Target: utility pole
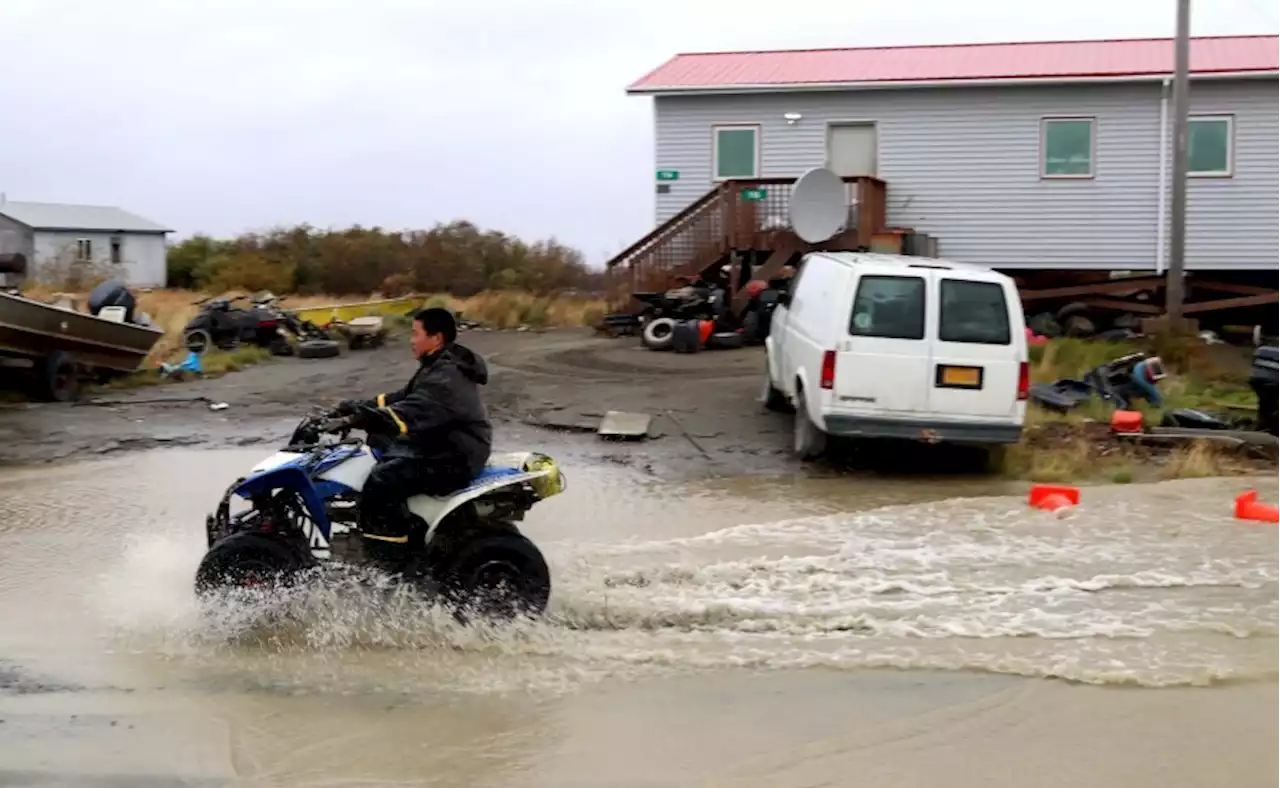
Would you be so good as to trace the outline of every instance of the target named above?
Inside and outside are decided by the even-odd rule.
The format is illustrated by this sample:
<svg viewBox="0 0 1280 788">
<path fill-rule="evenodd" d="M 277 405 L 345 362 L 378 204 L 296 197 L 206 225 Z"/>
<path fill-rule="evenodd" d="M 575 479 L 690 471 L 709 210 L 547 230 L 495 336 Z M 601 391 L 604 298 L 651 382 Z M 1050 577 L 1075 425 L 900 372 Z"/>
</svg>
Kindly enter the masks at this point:
<svg viewBox="0 0 1280 788">
<path fill-rule="evenodd" d="M 1172 87 L 1173 111 L 1173 150 L 1171 207 L 1168 266 L 1166 276 L 1166 316 L 1173 332 L 1180 329 L 1184 295 L 1184 278 L 1188 165 L 1189 53 L 1190 0 L 1177 0 L 1177 10 L 1174 77 Z"/>
</svg>

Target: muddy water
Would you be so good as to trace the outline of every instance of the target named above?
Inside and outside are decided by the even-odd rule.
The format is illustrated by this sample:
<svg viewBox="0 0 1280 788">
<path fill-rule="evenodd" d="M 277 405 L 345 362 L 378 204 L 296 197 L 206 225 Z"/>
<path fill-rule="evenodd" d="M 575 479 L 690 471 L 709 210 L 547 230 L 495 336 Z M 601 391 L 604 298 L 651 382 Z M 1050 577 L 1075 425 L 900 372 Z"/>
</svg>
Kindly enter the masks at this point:
<svg viewBox="0 0 1280 788">
<path fill-rule="evenodd" d="M 548 622 L 498 632 L 460 629 L 426 606 L 340 587 L 282 599 L 287 623 L 263 624 L 264 610 L 228 605 L 199 609 L 189 588 L 202 548 L 202 518 L 228 480 L 258 459 L 261 451 L 158 452 L 117 461 L 9 472 L 0 488 L 0 783 L 77 785 L 876 786 L 1276 785 L 1277 538 L 1274 526 L 1248 526 L 1229 519 L 1230 498 L 1248 482 L 1218 480 L 1086 491 L 1086 505 L 1062 519 L 1027 510 L 1008 486 L 790 477 L 664 485 L 624 465 L 588 463 L 565 448 L 570 490 L 533 511 L 524 528 L 547 552 L 557 583 Z"/>
</svg>

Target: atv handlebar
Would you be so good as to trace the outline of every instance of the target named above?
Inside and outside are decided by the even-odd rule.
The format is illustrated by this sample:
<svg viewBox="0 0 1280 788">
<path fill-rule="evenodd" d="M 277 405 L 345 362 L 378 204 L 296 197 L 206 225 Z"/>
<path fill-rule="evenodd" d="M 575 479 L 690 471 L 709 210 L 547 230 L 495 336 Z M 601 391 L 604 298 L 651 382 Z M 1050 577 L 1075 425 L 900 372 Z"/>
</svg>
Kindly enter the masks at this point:
<svg viewBox="0 0 1280 788">
<path fill-rule="evenodd" d="M 326 418 L 318 424 L 319 430 L 323 433 L 344 433 L 353 429 L 353 421 L 352 417 L 342 417 L 340 418 Z"/>
</svg>

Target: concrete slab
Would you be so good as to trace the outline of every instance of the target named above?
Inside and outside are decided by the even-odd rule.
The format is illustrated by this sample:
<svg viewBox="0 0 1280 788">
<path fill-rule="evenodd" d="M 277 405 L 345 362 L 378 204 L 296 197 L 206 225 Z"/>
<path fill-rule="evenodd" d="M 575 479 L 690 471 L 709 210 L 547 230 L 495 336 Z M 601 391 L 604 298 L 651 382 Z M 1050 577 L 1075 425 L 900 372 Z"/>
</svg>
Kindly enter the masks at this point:
<svg viewBox="0 0 1280 788">
<path fill-rule="evenodd" d="M 642 439 L 647 437 L 652 418 L 649 414 L 615 411 L 608 411 L 601 420 L 597 433 L 603 437 L 609 437 L 633 439 Z"/>
</svg>

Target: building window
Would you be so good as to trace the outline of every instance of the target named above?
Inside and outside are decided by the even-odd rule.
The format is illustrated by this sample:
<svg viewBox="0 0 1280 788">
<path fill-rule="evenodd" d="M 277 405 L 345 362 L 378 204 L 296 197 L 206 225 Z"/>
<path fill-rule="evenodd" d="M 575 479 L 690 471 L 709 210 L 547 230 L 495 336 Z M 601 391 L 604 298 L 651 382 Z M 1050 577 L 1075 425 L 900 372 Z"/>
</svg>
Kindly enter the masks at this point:
<svg viewBox="0 0 1280 788">
<path fill-rule="evenodd" d="M 714 180 L 721 180 L 733 178 L 758 178 L 759 146 L 759 126 L 719 126 L 713 128 L 713 144 Z"/>
<path fill-rule="evenodd" d="M 1041 141 L 1042 169 L 1042 178 L 1091 178 L 1094 174 L 1094 118 L 1076 118 L 1046 118 L 1042 120 Z"/>
<path fill-rule="evenodd" d="M 86 262 L 92 260 L 92 243 L 91 239 L 78 239 L 76 242 L 76 257 L 77 261 Z"/>
<path fill-rule="evenodd" d="M 121 236 L 112 236 L 110 240 L 110 263 L 117 266 L 123 262 L 122 248 L 123 246 L 123 240 Z"/>
<path fill-rule="evenodd" d="M 1228 177 L 1232 175 L 1233 131 L 1233 120 L 1231 116 L 1194 116 L 1188 119 L 1188 174 L 1192 176 L 1211 177 Z"/>
</svg>

